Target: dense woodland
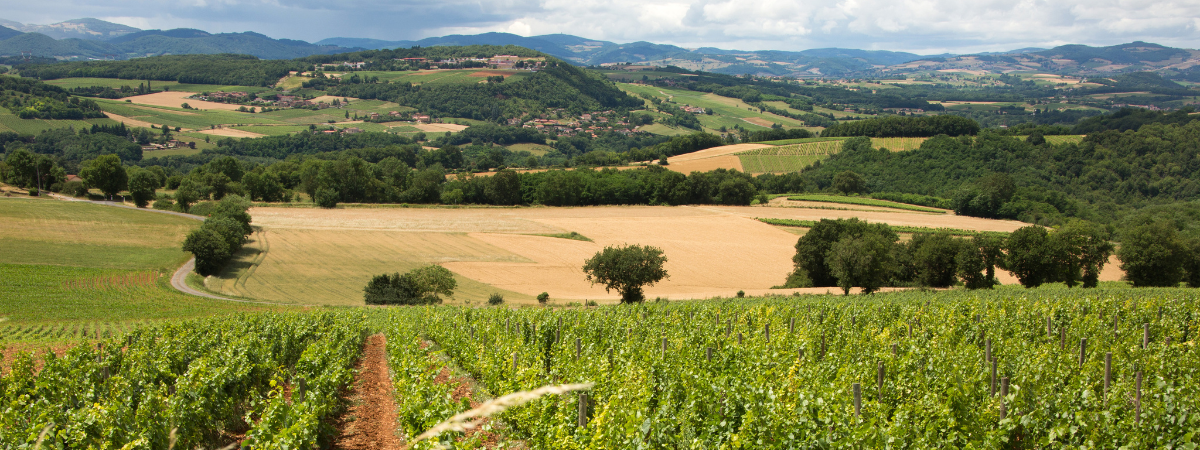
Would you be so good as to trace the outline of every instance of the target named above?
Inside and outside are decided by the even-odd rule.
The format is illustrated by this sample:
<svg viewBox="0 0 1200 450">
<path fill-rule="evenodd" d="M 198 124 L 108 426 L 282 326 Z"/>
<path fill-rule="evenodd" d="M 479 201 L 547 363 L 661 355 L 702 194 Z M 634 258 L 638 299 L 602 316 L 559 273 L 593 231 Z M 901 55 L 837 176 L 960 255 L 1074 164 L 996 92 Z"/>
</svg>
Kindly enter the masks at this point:
<svg viewBox="0 0 1200 450">
<path fill-rule="evenodd" d="M 925 142 L 919 150 L 899 152 L 872 149 L 867 140 L 856 138 L 847 142 L 842 152 L 804 171 L 804 180 L 818 188 L 831 187 L 837 174 L 852 172 L 862 176 L 869 191 L 912 193 L 952 198 L 957 212 L 976 216 L 1014 219 L 1048 225 L 1061 223 L 1071 216 L 1110 224 L 1132 210 L 1150 205 L 1200 199 L 1200 123 L 1191 122 L 1185 125 L 1149 124 L 1134 132 L 1110 130 L 1089 135 L 1081 144 L 1061 144 L 1033 143 L 1033 138 L 1011 137 L 985 131 L 974 137 L 936 137 Z"/>
</svg>

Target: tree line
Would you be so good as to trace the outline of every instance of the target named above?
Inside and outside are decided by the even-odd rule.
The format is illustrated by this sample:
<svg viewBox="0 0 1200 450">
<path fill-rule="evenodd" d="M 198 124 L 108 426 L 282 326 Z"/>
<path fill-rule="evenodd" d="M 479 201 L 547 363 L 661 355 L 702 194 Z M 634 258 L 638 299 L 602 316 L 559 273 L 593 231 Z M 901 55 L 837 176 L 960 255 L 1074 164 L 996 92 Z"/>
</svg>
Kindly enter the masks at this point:
<svg viewBox="0 0 1200 450">
<path fill-rule="evenodd" d="M 846 137 L 855 136 L 878 137 L 930 137 L 940 135 L 956 136 L 977 134 L 980 130 L 979 124 L 968 118 L 950 115 L 936 115 L 932 116 L 892 116 L 875 118 L 839 123 L 829 127 L 822 131 L 822 137 Z"/>
<path fill-rule="evenodd" d="M 251 203 L 240 196 L 232 195 L 223 198 L 218 202 L 212 214 L 207 217 L 201 227 L 189 233 L 185 239 L 182 249 L 192 253 L 196 260 L 195 265 L 195 272 L 203 276 L 216 274 L 243 246 L 247 237 L 253 233 L 250 216 L 247 212 Z"/>
</svg>

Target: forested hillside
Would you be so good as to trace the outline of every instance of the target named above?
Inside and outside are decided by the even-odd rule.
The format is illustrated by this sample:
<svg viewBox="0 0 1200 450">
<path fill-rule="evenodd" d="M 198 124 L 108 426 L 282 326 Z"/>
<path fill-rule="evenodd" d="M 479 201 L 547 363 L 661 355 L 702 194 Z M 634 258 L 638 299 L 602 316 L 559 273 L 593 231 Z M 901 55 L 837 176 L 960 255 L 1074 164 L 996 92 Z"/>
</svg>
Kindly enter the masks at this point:
<svg viewBox="0 0 1200 450">
<path fill-rule="evenodd" d="M 544 70 L 519 80 L 483 84 L 426 86 L 403 83 L 335 84 L 327 89 L 330 95 L 391 101 L 439 116 L 472 118 L 478 120 L 496 120 L 502 118 L 520 116 L 523 111 L 551 108 L 563 108 L 574 114 L 604 109 L 637 108 L 643 103 L 615 88 L 610 82 L 576 67 L 563 63 L 551 62 Z"/>
<path fill-rule="evenodd" d="M 293 70 L 306 70 L 310 64 L 292 60 L 261 60 L 252 56 L 226 55 L 186 55 L 143 58 L 124 61 L 94 61 L 23 65 L 20 69 L 22 76 L 44 79 L 85 77 L 112 78 L 140 80 L 176 81 L 183 83 L 224 85 L 270 86 Z"/>
<path fill-rule="evenodd" d="M 1080 144 L 1033 143 L 1033 138 L 1008 137 L 985 131 L 977 137 L 936 137 L 925 142 L 918 151 L 898 152 L 873 150 L 866 139 L 859 138 L 848 141 L 841 152 L 803 172 L 804 179 L 820 187 L 829 187 L 837 174 L 849 171 L 862 175 L 870 191 L 913 193 L 953 198 L 956 211 L 963 214 L 1013 219 L 1050 225 L 1074 217 L 1111 223 L 1132 210 L 1148 205 L 1200 199 L 1200 123 L 1191 122 L 1184 125 L 1151 124 L 1129 132 L 1107 131 L 1090 135 Z"/>
</svg>

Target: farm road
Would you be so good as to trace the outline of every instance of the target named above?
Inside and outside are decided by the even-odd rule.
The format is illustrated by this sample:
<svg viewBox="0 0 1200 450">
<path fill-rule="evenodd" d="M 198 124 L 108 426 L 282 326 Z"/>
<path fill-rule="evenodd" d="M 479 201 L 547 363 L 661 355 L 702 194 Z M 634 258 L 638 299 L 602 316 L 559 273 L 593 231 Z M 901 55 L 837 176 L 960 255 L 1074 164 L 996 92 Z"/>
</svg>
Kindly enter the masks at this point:
<svg viewBox="0 0 1200 450">
<path fill-rule="evenodd" d="M 219 300 L 247 303 L 276 304 L 269 302 L 261 302 L 228 298 L 202 292 L 191 287 L 186 284 L 186 275 L 195 269 L 195 258 L 192 257 L 172 275 L 171 284 L 177 290 L 186 294 Z M 98 201 L 86 200 L 50 193 L 52 197 L 60 200 L 92 203 L 101 205 L 132 209 L 142 211 L 167 214 L 203 221 L 206 217 L 184 213 L 132 207 L 124 204 L 110 201 Z"/>
</svg>

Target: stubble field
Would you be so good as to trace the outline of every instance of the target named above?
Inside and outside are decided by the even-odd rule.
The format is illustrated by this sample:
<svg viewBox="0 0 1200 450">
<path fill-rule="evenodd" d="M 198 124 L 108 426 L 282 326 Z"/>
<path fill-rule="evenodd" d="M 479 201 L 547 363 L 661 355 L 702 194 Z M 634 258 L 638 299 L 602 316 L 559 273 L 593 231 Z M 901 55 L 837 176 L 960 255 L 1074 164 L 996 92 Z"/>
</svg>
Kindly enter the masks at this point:
<svg viewBox="0 0 1200 450">
<path fill-rule="evenodd" d="M 645 290 L 648 298 L 691 299 L 730 296 L 741 290 L 750 295 L 801 292 L 823 293 L 831 289 L 775 290 L 790 271 L 797 235 L 791 230 L 758 222 L 756 217 L 808 220 L 845 217 L 902 225 L 992 231 L 1013 231 L 1024 223 L 901 211 L 876 211 L 765 207 L 692 206 L 674 207 L 629 206 L 617 207 L 545 208 L 369 208 L 355 209 L 255 208 L 250 211 L 256 225 L 264 229 L 226 272 L 209 280 L 209 288 L 219 292 L 286 303 L 350 305 L 361 304 L 362 289 L 372 275 L 406 271 L 424 264 L 440 264 L 456 274 L 460 287 L 451 303 L 481 303 L 491 292 L 501 292 L 509 302 L 531 303 L 538 293 L 547 292 L 555 302 L 597 300 L 603 303 L 615 302 L 619 295 L 589 283 L 581 269 L 584 261 L 606 246 L 629 244 L 652 245 L 664 249 L 670 278 Z M 593 240 L 589 242 L 544 236 L 575 231 Z"/>
</svg>

